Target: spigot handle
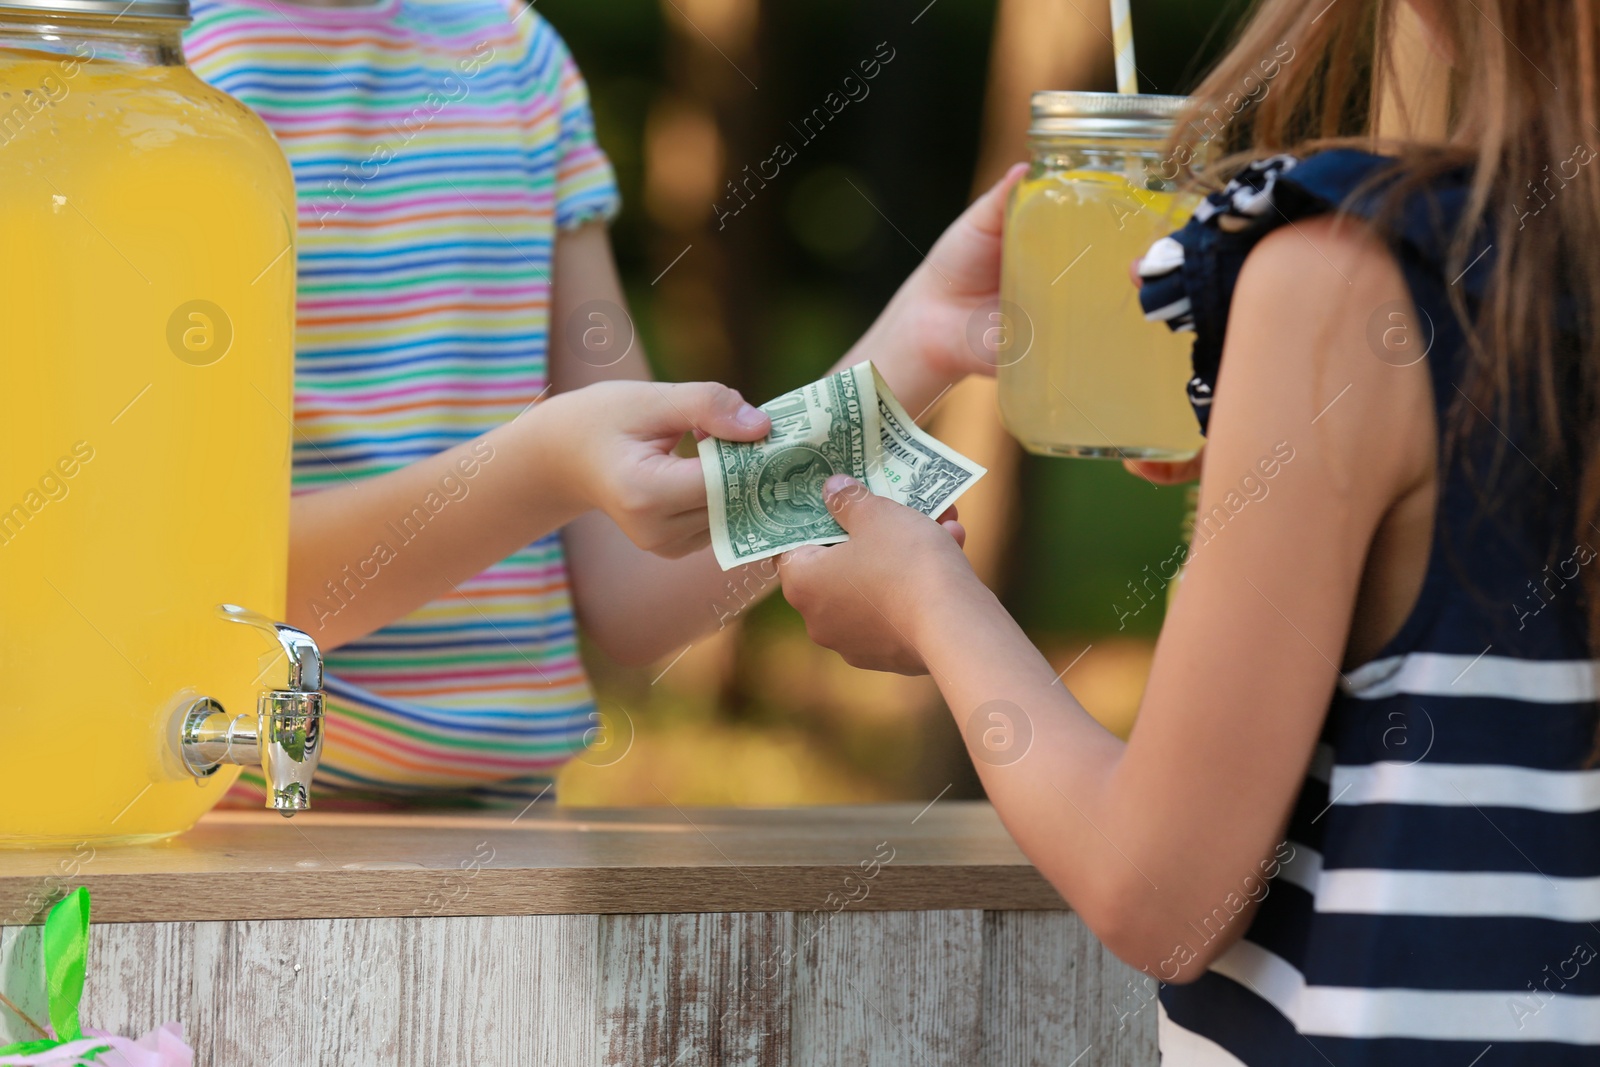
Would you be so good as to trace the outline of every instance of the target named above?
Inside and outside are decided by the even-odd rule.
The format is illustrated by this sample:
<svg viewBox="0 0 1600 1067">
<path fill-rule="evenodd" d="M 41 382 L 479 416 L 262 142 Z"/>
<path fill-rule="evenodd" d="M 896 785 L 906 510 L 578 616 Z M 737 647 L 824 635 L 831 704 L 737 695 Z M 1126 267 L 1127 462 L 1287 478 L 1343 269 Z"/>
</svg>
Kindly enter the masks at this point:
<svg viewBox="0 0 1600 1067">
<path fill-rule="evenodd" d="M 222 619 L 248 625 L 269 635 L 282 649 L 288 660 L 288 685 L 260 693 L 256 716 L 230 718 L 215 701 L 203 697 L 188 707 L 180 725 L 179 750 L 188 769 L 199 778 L 210 774 L 223 763 L 260 764 L 266 785 L 268 808 L 287 816 L 310 808 L 310 787 L 320 759 L 324 723 L 322 655 L 313 639 L 304 632 L 237 605 L 221 604 L 215 609 Z"/>
<path fill-rule="evenodd" d="M 251 626 L 264 632 L 278 642 L 288 659 L 289 671 L 287 690 L 293 692 L 311 692 L 323 689 L 323 663 L 320 651 L 313 639 L 302 631 L 237 605 L 223 604 L 217 607 L 218 614 L 226 620 Z"/>
</svg>

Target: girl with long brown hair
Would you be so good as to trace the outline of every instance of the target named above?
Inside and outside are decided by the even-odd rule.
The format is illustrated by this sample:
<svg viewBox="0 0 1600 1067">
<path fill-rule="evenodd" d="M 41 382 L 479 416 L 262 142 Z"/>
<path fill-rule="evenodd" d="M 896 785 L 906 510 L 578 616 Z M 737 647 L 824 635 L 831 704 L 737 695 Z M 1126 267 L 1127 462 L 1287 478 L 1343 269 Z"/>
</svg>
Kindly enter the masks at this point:
<svg viewBox="0 0 1600 1067">
<path fill-rule="evenodd" d="M 933 674 L 964 731 L 990 798 L 1023 849 L 1106 944 L 1157 982 L 1166 1065 L 1559 1065 L 1600 1062 L 1600 774 L 1596 769 L 1596 545 L 1600 545 L 1600 43 L 1596 0 L 1263 0 L 1230 55 L 1199 89 L 1189 128 L 1227 143 L 1211 146 L 1210 194 L 1186 228 L 1157 244 L 1140 266 L 1146 312 L 1196 336 L 1190 397 L 1208 433 L 1195 544 L 1162 634 L 1138 720 L 1126 743 L 1098 726 L 965 563 L 957 537 L 846 480 L 828 487 L 848 544 L 796 552 L 783 566 L 785 588 L 815 638 L 861 666 Z M 1419 21 L 1441 78 L 1428 100 L 1401 83 L 1393 54 L 1401 16 Z M 1286 43 L 1292 51 L 1263 93 L 1248 83 Z"/>
</svg>

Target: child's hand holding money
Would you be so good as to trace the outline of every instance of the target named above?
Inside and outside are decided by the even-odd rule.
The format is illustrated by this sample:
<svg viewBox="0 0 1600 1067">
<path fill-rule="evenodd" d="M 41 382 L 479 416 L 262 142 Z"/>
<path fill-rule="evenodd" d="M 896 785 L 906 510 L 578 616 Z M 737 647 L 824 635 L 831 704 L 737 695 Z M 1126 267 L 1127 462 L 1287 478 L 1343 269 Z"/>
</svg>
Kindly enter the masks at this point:
<svg viewBox="0 0 1600 1067">
<path fill-rule="evenodd" d="M 766 414 L 746 403 L 737 391 L 714 382 L 672 384 L 621 380 L 595 383 L 540 403 L 544 416 L 540 422 L 551 460 L 557 465 L 554 486 L 577 513 L 597 508 L 607 514 L 638 547 L 670 559 L 684 556 L 710 543 L 706 487 L 699 459 L 676 456 L 674 449 L 687 433 L 749 443 L 767 436 L 771 424 Z"/>
<path fill-rule="evenodd" d="M 924 674 L 927 670 L 916 643 L 920 620 L 945 611 L 963 595 L 989 595 L 963 555 L 965 533 L 951 507 L 936 523 L 918 511 L 872 493 L 857 480 L 840 475 L 829 479 L 824 488 L 829 512 L 850 535 L 849 542 L 828 547 L 804 546 L 782 556 L 780 569 L 785 597 L 804 617 L 811 640 L 836 651 L 853 667 L 906 674 Z"/>
</svg>

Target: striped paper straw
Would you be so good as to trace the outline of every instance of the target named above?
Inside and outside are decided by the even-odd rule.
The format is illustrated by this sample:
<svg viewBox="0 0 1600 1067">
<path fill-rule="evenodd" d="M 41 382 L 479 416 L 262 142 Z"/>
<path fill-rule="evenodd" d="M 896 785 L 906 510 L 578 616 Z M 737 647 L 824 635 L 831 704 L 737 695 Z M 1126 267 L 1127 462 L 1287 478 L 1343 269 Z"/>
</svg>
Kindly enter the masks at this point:
<svg viewBox="0 0 1600 1067">
<path fill-rule="evenodd" d="M 1130 0 L 1110 0 L 1113 42 L 1115 51 L 1115 63 L 1118 92 L 1124 94 L 1135 94 L 1139 92 L 1130 6 Z"/>
</svg>

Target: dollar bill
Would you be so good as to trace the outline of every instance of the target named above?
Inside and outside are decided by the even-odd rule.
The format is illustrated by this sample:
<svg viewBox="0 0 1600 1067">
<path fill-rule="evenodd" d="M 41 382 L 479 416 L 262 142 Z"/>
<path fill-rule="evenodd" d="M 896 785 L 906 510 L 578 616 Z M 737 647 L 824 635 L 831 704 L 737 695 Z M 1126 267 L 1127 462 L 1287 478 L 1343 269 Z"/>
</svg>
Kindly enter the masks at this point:
<svg viewBox="0 0 1600 1067">
<path fill-rule="evenodd" d="M 707 438 L 698 444 L 708 493 L 712 541 L 716 558 L 724 570 L 765 559 L 804 545 L 832 544 L 849 539 L 826 508 L 822 485 L 836 473 L 850 474 L 874 492 L 936 517 L 986 473 L 985 469 L 922 431 L 902 408 L 870 362 L 863 362 L 776 398 L 762 407 L 773 423 L 769 437 L 750 444 Z"/>
</svg>

